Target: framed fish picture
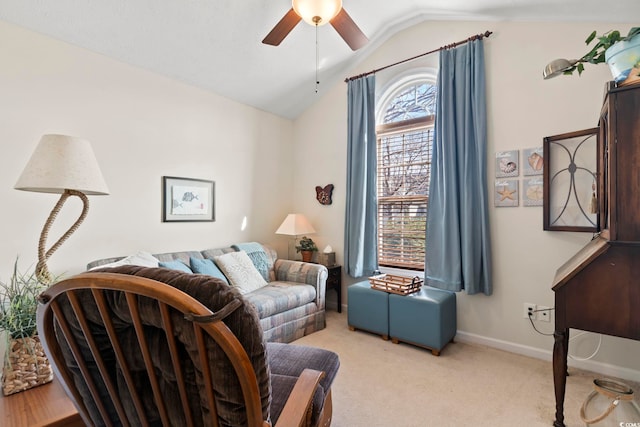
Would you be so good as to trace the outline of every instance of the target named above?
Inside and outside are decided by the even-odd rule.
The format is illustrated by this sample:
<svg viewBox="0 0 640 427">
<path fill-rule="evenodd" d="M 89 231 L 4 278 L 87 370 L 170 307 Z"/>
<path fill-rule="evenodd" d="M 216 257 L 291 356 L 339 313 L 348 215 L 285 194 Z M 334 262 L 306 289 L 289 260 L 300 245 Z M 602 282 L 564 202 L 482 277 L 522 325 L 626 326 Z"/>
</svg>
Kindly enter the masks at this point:
<svg viewBox="0 0 640 427">
<path fill-rule="evenodd" d="M 198 179 L 163 176 L 162 179 L 162 222 L 184 222 L 215 221 L 214 201 L 215 195 L 215 185 L 214 181 Z"/>
</svg>

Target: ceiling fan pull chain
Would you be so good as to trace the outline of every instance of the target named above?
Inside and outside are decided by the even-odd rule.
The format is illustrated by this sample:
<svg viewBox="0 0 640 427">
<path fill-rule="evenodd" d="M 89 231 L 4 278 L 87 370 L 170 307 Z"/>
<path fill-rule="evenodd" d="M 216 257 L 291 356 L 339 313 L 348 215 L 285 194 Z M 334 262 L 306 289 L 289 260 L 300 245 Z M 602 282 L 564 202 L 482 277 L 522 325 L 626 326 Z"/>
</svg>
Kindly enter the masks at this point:
<svg viewBox="0 0 640 427">
<path fill-rule="evenodd" d="M 319 52 L 318 31 L 318 23 L 317 21 L 315 26 L 316 34 L 316 80 L 315 91 L 316 95 L 318 93 L 319 79 L 318 75 L 319 73 Z"/>
</svg>

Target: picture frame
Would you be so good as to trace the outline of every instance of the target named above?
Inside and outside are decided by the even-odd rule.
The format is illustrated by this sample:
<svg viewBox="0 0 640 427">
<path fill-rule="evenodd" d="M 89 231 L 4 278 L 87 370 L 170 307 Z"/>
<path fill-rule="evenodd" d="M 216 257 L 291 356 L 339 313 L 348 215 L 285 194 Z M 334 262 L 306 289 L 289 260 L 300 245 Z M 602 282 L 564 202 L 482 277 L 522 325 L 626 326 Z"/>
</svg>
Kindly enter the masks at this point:
<svg viewBox="0 0 640 427">
<path fill-rule="evenodd" d="M 164 176 L 162 178 L 162 222 L 210 222 L 215 221 L 215 181 L 191 178 Z"/>
<path fill-rule="evenodd" d="M 599 160 L 599 128 L 591 128 L 547 137 L 543 139 L 543 156 L 544 160 L 543 173 L 543 229 L 549 231 L 595 232 L 599 231 L 598 195 Z"/>
<path fill-rule="evenodd" d="M 495 163 L 495 177 L 500 178 L 515 177 L 519 176 L 520 171 L 519 158 L 519 150 L 510 150 L 508 151 L 500 151 L 496 152 Z"/>
<path fill-rule="evenodd" d="M 527 179 L 523 179 L 522 186 L 522 192 L 523 206 L 528 207 L 543 206 L 543 190 L 544 186 L 543 184 L 543 180 L 541 176 L 529 178 Z"/>
<path fill-rule="evenodd" d="M 515 179 L 502 179 L 495 181 L 494 198 L 494 207 L 519 207 L 519 180 Z"/>
<path fill-rule="evenodd" d="M 523 166 L 523 176 L 530 176 L 543 175 L 543 167 L 544 163 L 543 156 L 543 148 L 544 147 L 541 146 L 522 150 Z"/>
</svg>

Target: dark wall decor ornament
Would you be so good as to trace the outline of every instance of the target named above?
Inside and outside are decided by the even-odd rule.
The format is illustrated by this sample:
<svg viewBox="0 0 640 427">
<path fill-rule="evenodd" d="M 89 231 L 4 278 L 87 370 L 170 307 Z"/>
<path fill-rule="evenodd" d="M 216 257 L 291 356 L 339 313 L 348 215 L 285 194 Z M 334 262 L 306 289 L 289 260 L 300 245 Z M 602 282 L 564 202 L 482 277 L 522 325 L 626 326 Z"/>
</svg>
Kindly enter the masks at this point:
<svg viewBox="0 0 640 427">
<path fill-rule="evenodd" d="M 328 205 L 332 204 L 332 192 L 334 188 L 334 184 L 329 184 L 325 187 L 317 186 L 315 187 L 316 191 L 316 198 L 320 204 L 324 205 Z"/>
</svg>

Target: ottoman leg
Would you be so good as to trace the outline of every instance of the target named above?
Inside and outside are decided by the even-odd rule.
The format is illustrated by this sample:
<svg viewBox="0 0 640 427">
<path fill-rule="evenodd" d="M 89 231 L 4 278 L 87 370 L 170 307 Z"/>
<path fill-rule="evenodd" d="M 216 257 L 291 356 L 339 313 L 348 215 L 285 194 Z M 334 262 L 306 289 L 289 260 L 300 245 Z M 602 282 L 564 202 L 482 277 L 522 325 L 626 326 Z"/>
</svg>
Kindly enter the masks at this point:
<svg viewBox="0 0 640 427">
<path fill-rule="evenodd" d="M 385 341 L 387 341 L 389 340 L 389 336 L 385 334 L 380 334 L 381 338 Z M 349 325 L 348 328 L 351 331 L 358 331 L 356 330 L 358 329 L 353 326 Z M 366 331 L 369 332 L 371 331 Z M 374 331 L 373 333 L 375 333 Z"/>
</svg>

